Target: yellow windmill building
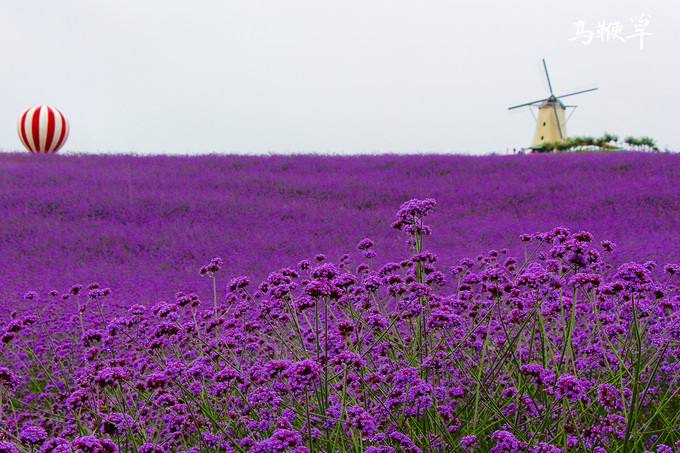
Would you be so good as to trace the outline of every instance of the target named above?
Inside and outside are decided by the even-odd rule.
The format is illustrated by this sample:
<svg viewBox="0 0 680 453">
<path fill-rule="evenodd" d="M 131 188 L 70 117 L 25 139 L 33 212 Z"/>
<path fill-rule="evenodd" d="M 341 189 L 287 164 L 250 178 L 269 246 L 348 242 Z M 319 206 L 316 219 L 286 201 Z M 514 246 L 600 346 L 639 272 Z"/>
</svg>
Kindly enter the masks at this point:
<svg viewBox="0 0 680 453">
<path fill-rule="evenodd" d="M 525 107 L 537 107 L 538 111 L 536 118 L 536 126 L 531 146 L 531 148 L 536 148 L 546 143 L 555 143 L 560 142 L 567 138 L 566 124 L 567 120 L 565 113 L 567 108 L 575 108 L 575 105 L 566 105 L 560 100 L 563 98 L 597 90 L 599 88 L 593 88 L 570 93 L 558 96 L 554 94 L 545 59 L 543 59 L 543 65 L 550 93 L 548 97 L 510 107 L 509 110 Z"/>
</svg>

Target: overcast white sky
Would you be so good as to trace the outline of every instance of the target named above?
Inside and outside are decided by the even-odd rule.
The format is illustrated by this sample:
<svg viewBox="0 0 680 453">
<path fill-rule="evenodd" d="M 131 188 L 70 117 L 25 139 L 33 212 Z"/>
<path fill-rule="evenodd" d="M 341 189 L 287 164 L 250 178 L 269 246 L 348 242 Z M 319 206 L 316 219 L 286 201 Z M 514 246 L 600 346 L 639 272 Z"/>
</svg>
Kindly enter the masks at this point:
<svg viewBox="0 0 680 453">
<path fill-rule="evenodd" d="M 680 4 L 674 1 L 586 0 L 554 1 L 328 0 L 0 0 L 0 95 L 0 150 L 20 150 L 16 129 L 17 116 L 25 108 L 43 102 L 60 108 L 71 121 L 71 134 L 63 152 L 207 153 L 323 152 L 340 153 L 381 152 L 449 152 L 481 154 L 529 145 L 534 128 L 529 110 L 507 111 L 508 106 L 547 95 L 540 58 L 546 57 L 557 94 L 597 86 L 601 90 L 569 99 L 579 105 L 568 125 L 569 135 L 598 135 L 606 131 L 626 135 L 651 135 L 661 147 L 680 148 L 678 117 L 680 70 Z M 644 14 L 650 16 L 643 51 L 634 29 L 631 18 Z M 623 41 L 597 36 L 598 23 L 610 24 L 621 23 Z M 579 19 L 595 35 L 588 46 L 573 39 Z"/>
</svg>

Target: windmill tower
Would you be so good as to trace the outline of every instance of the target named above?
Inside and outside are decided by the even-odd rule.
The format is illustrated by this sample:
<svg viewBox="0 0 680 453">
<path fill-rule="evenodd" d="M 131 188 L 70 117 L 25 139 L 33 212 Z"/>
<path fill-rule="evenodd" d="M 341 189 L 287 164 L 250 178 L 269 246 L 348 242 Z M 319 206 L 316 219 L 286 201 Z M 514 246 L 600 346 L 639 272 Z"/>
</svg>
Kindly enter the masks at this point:
<svg viewBox="0 0 680 453">
<path fill-rule="evenodd" d="M 597 90 L 599 88 L 593 88 L 570 93 L 558 96 L 554 94 L 545 59 L 543 59 L 543 65 L 550 93 L 549 97 L 509 107 L 509 110 L 525 107 L 530 107 L 534 106 L 538 108 L 537 122 L 531 146 L 533 148 L 546 143 L 554 143 L 562 141 L 567 137 L 566 126 L 567 118 L 565 114 L 567 108 L 575 108 L 577 105 L 566 105 L 560 100 L 563 98 Z"/>
</svg>

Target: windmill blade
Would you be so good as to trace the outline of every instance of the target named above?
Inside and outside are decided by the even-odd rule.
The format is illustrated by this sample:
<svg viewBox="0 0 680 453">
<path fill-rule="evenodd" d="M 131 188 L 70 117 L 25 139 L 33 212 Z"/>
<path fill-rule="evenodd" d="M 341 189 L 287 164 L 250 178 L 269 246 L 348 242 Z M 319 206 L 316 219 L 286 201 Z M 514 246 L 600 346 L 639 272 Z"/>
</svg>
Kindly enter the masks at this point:
<svg viewBox="0 0 680 453">
<path fill-rule="evenodd" d="M 562 130 L 557 111 L 556 103 L 553 103 L 553 108 L 558 129 L 560 137 L 560 141 L 564 139 Z"/>
<path fill-rule="evenodd" d="M 534 101 L 521 104 L 513 106 L 508 108 L 508 110 L 512 110 L 518 108 L 526 106 L 534 105 L 534 104 L 548 100 L 548 98 L 545 98 L 537 100 Z"/>
<path fill-rule="evenodd" d="M 545 58 L 543 58 L 543 64 L 545 72 L 545 73 L 548 83 L 551 96 L 553 95 L 553 90 L 546 63 Z"/>
<path fill-rule="evenodd" d="M 558 100 L 560 98 L 562 98 L 575 95 L 598 90 L 598 88 L 590 88 L 592 89 L 583 90 L 563 95 L 557 96 Z"/>
<path fill-rule="evenodd" d="M 566 119 L 565 117 L 565 124 L 567 124 L 569 122 L 571 117 L 572 117 L 575 112 L 575 108 L 579 107 L 576 105 L 572 106 L 570 106 L 574 108 L 567 117 Z"/>
</svg>

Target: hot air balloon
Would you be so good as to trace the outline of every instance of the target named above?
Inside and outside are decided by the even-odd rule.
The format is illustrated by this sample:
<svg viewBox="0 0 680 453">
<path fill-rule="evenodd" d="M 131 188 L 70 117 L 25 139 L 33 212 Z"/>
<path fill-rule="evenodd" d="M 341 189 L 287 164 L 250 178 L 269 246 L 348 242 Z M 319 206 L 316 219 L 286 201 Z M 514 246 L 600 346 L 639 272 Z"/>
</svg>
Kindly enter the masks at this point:
<svg viewBox="0 0 680 453">
<path fill-rule="evenodd" d="M 25 110 L 21 115 L 18 122 L 18 134 L 23 144 L 30 153 L 57 153 L 67 140 L 69 133 L 69 125 L 65 116 L 57 109 L 46 104 L 42 104 Z"/>
</svg>

